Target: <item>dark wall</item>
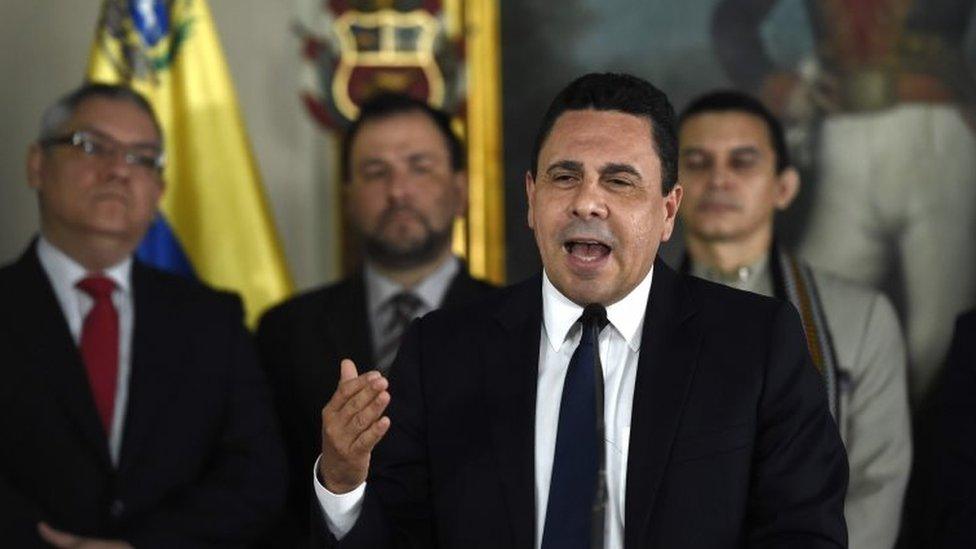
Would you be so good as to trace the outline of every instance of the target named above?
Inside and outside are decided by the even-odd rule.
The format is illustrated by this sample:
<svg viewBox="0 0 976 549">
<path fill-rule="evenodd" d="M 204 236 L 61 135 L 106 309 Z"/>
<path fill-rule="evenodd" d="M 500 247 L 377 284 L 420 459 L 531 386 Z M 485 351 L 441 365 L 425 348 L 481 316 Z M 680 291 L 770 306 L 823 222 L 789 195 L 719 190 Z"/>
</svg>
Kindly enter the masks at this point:
<svg viewBox="0 0 976 549">
<path fill-rule="evenodd" d="M 556 3 L 544 0 L 521 0 L 501 3 L 501 14 L 505 186 L 508 281 L 515 282 L 537 271 L 540 265 L 531 231 L 527 228 L 524 175 L 530 161 L 530 150 L 540 119 L 553 96 L 573 78 L 591 71 L 626 71 L 648 79 L 667 92 L 678 110 L 694 96 L 711 88 L 730 85 L 713 52 L 709 27 L 714 1 L 678 2 L 667 0 L 566 0 Z M 805 31 L 805 14 L 799 1 L 783 1 L 770 16 L 766 39 L 776 45 L 778 61 L 794 64 L 810 46 L 809 34 Z M 681 250 L 679 237 L 662 249 L 663 256 L 670 261 Z"/>
</svg>

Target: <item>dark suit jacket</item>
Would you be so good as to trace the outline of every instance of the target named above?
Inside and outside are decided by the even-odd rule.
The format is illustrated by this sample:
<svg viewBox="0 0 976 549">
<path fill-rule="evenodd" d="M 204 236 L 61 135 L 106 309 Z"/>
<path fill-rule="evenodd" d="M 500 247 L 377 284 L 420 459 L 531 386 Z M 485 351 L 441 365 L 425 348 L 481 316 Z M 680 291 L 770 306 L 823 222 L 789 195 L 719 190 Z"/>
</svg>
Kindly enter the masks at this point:
<svg viewBox="0 0 976 549">
<path fill-rule="evenodd" d="M 94 406 L 83 364 L 52 288 L 32 246 L 16 263 L 0 269 L 0 442 L 0 546 L 40 547 L 35 525 L 42 520 L 61 530 L 86 536 L 123 539 L 140 548 L 245 546 L 274 520 L 283 502 L 285 483 L 284 459 L 266 385 L 242 322 L 240 299 L 135 263 L 132 270 L 134 321 L 129 392 L 119 467 L 111 465 L 107 439 Z"/>
<path fill-rule="evenodd" d="M 341 359 L 352 358 L 360 372 L 375 369 L 364 274 L 360 272 L 336 283 L 293 298 L 267 312 L 261 320 L 257 334 L 258 350 L 271 382 L 283 430 L 290 467 L 289 511 L 284 524 L 275 530 L 275 546 L 292 547 L 299 543 L 306 544 L 309 532 L 309 503 L 312 496 L 312 468 L 321 448 L 321 410 L 334 393 L 338 383 L 338 366 Z M 493 286 L 470 277 L 463 265 L 445 295 L 442 307 L 451 307 L 477 300 L 494 290 Z"/>
<path fill-rule="evenodd" d="M 828 410 L 822 382 L 810 361 L 798 315 L 787 303 L 679 275 L 658 260 L 646 312 L 635 389 L 626 480 L 625 541 L 627 548 L 846 547 L 843 506 L 847 480 L 846 455 Z M 355 547 L 532 548 L 535 538 L 534 422 L 542 314 L 541 281 L 538 276 L 474 307 L 432 313 L 411 326 L 391 374 L 391 428 L 374 453 L 361 516 L 339 546 Z M 336 543 L 320 520 L 317 544 L 325 547 Z"/>
<path fill-rule="evenodd" d="M 931 533 L 940 541 L 929 540 L 930 547 L 960 548 L 965 547 L 976 547 L 976 310 L 959 317 L 945 367 L 943 383 L 938 394 L 938 420 L 935 451 L 937 465 L 934 469 L 935 483 L 929 507 L 935 516 Z"/>
</svg>

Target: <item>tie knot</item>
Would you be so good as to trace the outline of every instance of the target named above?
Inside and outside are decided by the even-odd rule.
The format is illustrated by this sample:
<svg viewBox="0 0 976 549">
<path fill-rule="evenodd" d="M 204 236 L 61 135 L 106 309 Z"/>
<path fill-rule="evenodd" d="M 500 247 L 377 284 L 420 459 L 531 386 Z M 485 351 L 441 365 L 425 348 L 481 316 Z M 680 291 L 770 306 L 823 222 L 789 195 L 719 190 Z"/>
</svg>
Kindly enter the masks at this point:
<svg viewBox="0 0 976 549">
<path fill-rule="evenodd" d="M 598 328 L 598 332 L 603 330 L 608 323 L 607 315 L 605 307 L 599 304 L 590 304 L 585 307 L 580 319 L 580 321 L 584 328 L 587 328 L 595 325 Z"/>
<path fill-rule="evenodd" d="M 423 304 L 419 297 L 412 293 L 408 292 L 402 292 L 395 295 L 390 299 L 389 303 L 398 316 L 406 318 L 412 318 L 417 312 Z"/>
<path fill-rule="evenodd" d="M 99 300 L 109 298 L 116 287 L 115 282 L 110 278 L 100 275 L 95 275 L 84 278 L 75 285 L 94 299 Z"/>
</svg>

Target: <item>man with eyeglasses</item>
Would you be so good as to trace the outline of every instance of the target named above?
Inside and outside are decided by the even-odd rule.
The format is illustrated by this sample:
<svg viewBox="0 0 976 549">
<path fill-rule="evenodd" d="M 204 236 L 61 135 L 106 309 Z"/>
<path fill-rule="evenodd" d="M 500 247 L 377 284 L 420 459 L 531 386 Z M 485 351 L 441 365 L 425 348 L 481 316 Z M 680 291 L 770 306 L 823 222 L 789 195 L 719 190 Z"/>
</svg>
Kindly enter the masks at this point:
<svg viewBox="0 0 976 549">
<path fill-rule="evenodd" d="M 266 385 L 242 323 L 242 307 L 239 298 L 153 269 L 133 259 L 133 253 L 154 218 L 164 187 L 163 133 L 148 102 L 126 87 L 86 83 L 45 110 L 38 140 L 28 149 L 27 182 L 38 194 L 41 233 L 18 260 L 0 270 L 0 349 L 3 377 L 0 392 L 0 545 L 20 547 L 183 547 L 209 545 L 243 546 L 257 539 L 279 511 L 284 495 L 284 462 Z"/>
</svg>

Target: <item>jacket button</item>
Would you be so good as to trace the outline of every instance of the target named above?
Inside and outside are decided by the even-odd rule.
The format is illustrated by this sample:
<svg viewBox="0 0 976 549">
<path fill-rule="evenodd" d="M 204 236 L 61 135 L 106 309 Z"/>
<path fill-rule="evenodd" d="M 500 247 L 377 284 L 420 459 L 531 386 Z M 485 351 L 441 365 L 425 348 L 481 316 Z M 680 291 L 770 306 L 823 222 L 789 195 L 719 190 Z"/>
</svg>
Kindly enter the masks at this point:
<svg viewBox="0 0 976 549">
<path fill-rule="evenodd" d="M 111 517 L 115 519 L 119 519 L 122 515 L 124 513 L 125 507 L 124 503 L 121 500 L 117 499 L 112 501 L 109 510 Z"/>
</svg>

